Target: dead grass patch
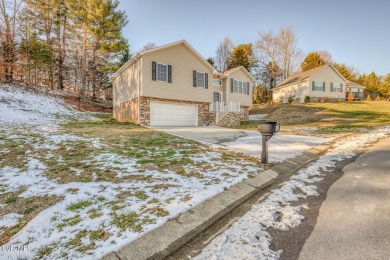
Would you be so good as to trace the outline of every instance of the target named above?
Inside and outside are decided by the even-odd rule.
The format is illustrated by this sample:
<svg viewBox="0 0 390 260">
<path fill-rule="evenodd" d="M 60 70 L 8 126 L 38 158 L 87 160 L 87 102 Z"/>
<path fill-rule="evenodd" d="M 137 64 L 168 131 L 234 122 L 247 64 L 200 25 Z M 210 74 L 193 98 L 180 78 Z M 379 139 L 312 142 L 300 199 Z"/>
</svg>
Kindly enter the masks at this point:
<svg viewBox="0 0 390 260">
<path fill-rule="evenodd" d="M 364 128 L 369 128 L 388 125 L 390 124 L 390 102 L 386 101 L 357 101 L 355 102 L 318 102 L 303 104 L 277 104 L 255 105 L 250 109 L 250 114 L 269 114 L 261 121 L 254 121 L 244 122 L 236 128 L 244 129 L 257 130 L 258 123 L 262 121 L 276 121 L 281 123 L 282 127 L 287 126 L 312 127 L 318 128 L 317 134 L 330 134 L 354 132 L 358 131 Z M 302 132 L 298 130 L 298 133 Z"/>
<path fill-rule="evenodd" d="M 23 215 L 24 216 L 19 219 L 19 223 L 12 227 L 6 228 L 4 230 L 0 237 L 0 245 L 3 245 L 9 242 L 10 238 L 18 232 L 36 216 L 42 211 L 61 201 L 64 197 L 59 197 L 54 195 L 36 196 L 26 198 L 18 196 L 25 190 L 18 190 L 20 191 L 9 193 L 5 193 L 0 195 L 0 204 L 5 204 L 5 207 L 0 208 L 0 216 L 12 213 Z M 6 201 L 11 202 L 6 204 Z"/>
</svg>

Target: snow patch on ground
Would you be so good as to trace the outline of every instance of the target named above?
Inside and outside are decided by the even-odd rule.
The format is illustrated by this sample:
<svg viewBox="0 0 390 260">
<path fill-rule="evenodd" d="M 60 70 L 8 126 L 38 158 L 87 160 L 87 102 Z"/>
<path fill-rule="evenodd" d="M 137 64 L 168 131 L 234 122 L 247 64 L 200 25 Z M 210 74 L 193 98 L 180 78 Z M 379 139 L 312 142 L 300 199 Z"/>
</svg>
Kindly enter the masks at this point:
<svg viewBox="0 0 390 260">
<path fill-rule="evenodd" d="M 18 222 L 19 218 L 23 217 L 23 215 L 18 214 L 14 213 L 10 213 L 3 216 L 0 216 L 0 228 L 5 227 L 10 227 L 15 226 Z"/>
<path fill-rule="evenodd" d="M 253 114 L 255 115 L 250 115 L 248 116 L 249 120 L 253 121 L 258 120 L 260 120 L 267 116 L 269 114 Z"/>
<path fill-rule="evenodd" d="M 76 117 L 85 117 L 86 115 L 73 109 L 62 100 L 49 96 L 21 89 L 21 88 L 10 85 L 0 85 L 0 125 L 7 125 L 11 126 L 20 125 L 46 125 L 48 122 L 57 123 L 64 120 L 65 118 Z"/>
<path fill-rule="evenodd" d="M 303 204 L 296 206 L 292 206 L 290 202 L 297 201 L 301 198 L 318 195 L 318 191 L 315 183 L 323 180 L 326 176 L 323 172 L 331 171 L 337 162 L 350 158 L 355 155 L 355 151 L 367 148 L 373 142 L 385 137 L 390 134 L 390 127 L 383 127 L 368 133 L 364 133 L 358 137 L 350 137 L 335 143 L 334 148 L 330 150 L 318 160 L 299 172 L 288 181 L 283 184 L 281 188 L 274 190 L 263 200 L 252 206 L 251 210 L 242 217 L 227 230 L 211 241 L 195 259 L 278 259 L 284 250 L 273 251 L 270 247 L 272 238 L 267 231 L 268 227 L 283 230 L 287 230 L 298 226 L 305 218 L 301 213 L 301 208 L 307 208 L 307 204 Z"/>
<path fill-rule="evenodd" d="M 332 140 L 334 138 L 323 138 L 311 136 L 285 135 L 287 134 L 276 134 L 268 141 L 269 161 L 272 162 L 279 162 L 283 161 L 287 159 L 296 157 L 312 147 Z M 260 132 L 247 132 L 247 136 L 238 139 L 232 142 L 223 143 L 221 144 L 230 148 L 249 154 L 261 157 L 262 145 L 262 140 Z"/>
</svg>

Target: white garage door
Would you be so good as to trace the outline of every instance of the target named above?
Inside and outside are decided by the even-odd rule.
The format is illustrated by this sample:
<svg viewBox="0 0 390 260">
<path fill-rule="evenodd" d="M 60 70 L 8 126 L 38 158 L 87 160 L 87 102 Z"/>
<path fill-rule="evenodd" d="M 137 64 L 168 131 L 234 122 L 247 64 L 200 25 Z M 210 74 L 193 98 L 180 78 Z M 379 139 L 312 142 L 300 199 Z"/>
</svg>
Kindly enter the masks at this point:
<svg viewBox="0 0 390 260">
<path fill-rule="evenodd" d="M 168 103 L 150 102 L 150 125 L 153 126 L 198 126 L 198 110 L 197 105 L 178 104 Z"/>
</svg>

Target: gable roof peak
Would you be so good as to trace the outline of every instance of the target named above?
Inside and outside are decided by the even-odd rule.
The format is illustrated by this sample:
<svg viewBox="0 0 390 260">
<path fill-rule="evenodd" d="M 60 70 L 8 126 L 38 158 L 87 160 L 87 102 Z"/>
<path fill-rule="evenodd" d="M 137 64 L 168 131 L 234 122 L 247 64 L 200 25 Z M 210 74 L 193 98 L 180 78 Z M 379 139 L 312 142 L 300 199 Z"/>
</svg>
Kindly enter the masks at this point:
<svg viewBox="0 0 390 260">
<path fill-rule="evenodd" d="M 325 64 L 306 71 L 300 72 L 292 75 L 288 77 L 281 82 L 277 85 L 276 85 L 274 89 L 277 88 L 283 87 L 289 85 L 299 83 L 303 81 L 307 80 L 315 75 L 324 69 L 324 68 L 329 67 L 343 79 L 347 82 L 345 78 L 333 65 L 329 63 L 325 63 Z"/>
</svg>

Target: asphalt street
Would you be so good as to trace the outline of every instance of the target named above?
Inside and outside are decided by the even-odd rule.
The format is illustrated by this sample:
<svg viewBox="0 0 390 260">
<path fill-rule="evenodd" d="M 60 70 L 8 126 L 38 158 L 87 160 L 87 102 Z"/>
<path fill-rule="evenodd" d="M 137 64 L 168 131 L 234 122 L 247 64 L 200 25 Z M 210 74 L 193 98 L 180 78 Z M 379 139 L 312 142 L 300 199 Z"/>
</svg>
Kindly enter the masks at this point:
<svg viewBox="0 0 390 260">
<path fill-rule="evenodd" d="M 320 209 L 317 221 L 311 234 L 304 244 L 299 256 L 300 260 L 323 259 L 390 259 L 390 138 L 384 138 L 374 145 L 366 152 L 357 158 L 355 162 L 349 164 L 343 168 L 344 174 L 328 189 L 327 196 Z"/>
</svg>

